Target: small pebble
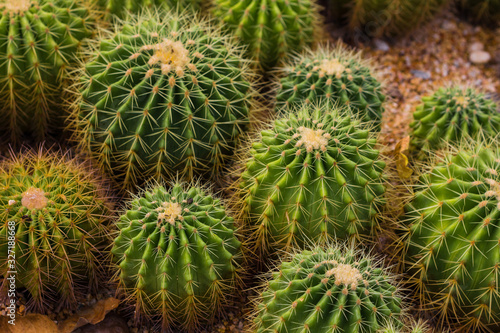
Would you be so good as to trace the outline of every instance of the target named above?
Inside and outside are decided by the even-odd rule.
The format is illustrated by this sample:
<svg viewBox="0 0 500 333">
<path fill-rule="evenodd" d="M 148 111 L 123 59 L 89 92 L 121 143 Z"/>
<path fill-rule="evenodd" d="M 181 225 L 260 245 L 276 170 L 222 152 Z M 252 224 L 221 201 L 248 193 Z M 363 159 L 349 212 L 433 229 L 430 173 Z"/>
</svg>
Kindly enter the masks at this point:
<svg viewBox="0 0 500 333">
<path fill-rule="evenodd" d="M 432 76 L 430 72 L 429 71 L 415 70 L 411 70 L 411 72 L 413 75 L 413 76 L 418 78 L 427 80 L 431 78 Z"/>
<path fill-rule="evenodd" d="M 388 43 L 382 40 L 378 39 L 374 39 L 373 41 L 375 48 L 375 49 L 386 52 L 390 50 L 390 47 Z"/>
<path fill-rule="evenodd" d="M 471 63 L 478 64 L 483 64 L 487 63 L 491 60 L 491 56 L 488 52 L 484 51 L 475 51 L 471 53 L 469 58 Z"/>
<path fill-rule="evenodd" d="M 469 47 L 469 52 L 482 51 L 484 50 L 484 44 L 481 42 L 473 42 Z"/>
</svg>

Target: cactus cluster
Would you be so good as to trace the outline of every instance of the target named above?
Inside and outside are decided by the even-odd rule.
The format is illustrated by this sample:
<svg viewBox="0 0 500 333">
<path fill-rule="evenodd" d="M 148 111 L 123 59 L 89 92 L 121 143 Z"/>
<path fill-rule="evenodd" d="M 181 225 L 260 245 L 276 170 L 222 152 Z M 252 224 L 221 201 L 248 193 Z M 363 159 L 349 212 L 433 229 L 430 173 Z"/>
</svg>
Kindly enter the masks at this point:
<svg viewBox="0 0 500 333">
<path fill-rule="evenodd" d="M 498 104 L 473 88 L 463 88 L 456 86 L 448 88 L 440 88 L 431 96 L 422 97 L 422 103 L 413 113 L 414 121 L 410 124 L 411 132 L 410 152 L 421 159 L 431 152 L 448 144 L 457 144 L 465 138 L 478 139 L 478 135 L 496 136 L 500 129 L 500 115 L 498 111 Z"/>
<path fill-rule="evenodd" d="M 266 283 L 256 307 L 255 332 L 262 333 L 266 332 L 285 333 L 313 332 L 318 333 L 335 332 L 354 333 L 369 332 L 374 333 L 383 328 L 387 321 L 392 321 L 394 325 L 401 326 L 400 320 L 403 315 L 401 291 L 396 283 L 393 275 L 383 268 L 381 263 L 369 255 L 363 254 L 350 248 L 344 248 L 338 245 L 333 245 L 326 248 L 319 247 L 294 253 L 289 261 L 284 261 L 271 272 L 271 278 Z"/>
<path fill-rule="evenodd" d="M 498 283 L 500 275 L 500 151 L 497 146 L 484 143 L 471 143 L 471 147 L 463 147 L 453 154 L 438 158 L 438 163 L 431 164 L 430 170 L 422 174 L 418 183 L 413 189 L 412 201 L 405 207 L 404 223 L 406 227 L 405 240 L 406 249 L 405 261 L 409 268 L 412 283 L 418 292 L 422 306 L 427 309 L 439 310 L 443 324 L 450 325 L 456 321 L 467 331 L 484 330 L 498 331 L 500 327 L 500 292 Z"/>
<path fill-rule="evenodd" d="M 96 13 L 84 0 L 6 0 L 0 3 L 0 115 L 2 119 L 0 130 L 9 135 L 12 142 L 18 142 L 23 135 L 29 135 L 39 140 L 44 138 L 48 132 L 54 132 L 63 127 L 64 117 L 61 96 L 72 66 L 76 64 L 84 43 L 93 35 Z"/>
<path fill-rule="evenodd" d="M 276 107 L 279 111 L 285 107 L 292 108 L 303 103 L 316 103 L 323 100 L 330 102 L 332 106 L 348 106 L 365 121 L 374 121 L 378 126 L 384 113 L 383 103 L 385 99 L 381 85 L 369 63 L 361 58 L 360 54 L 349 50 L 339 44 L 336 48 L 328 45 L 321 47 L 314 51 L 308 50 L 301 55 L 296 57 L 289 63 L 281 69 L 281 78 L 277 86 Z"/>
<path fill-rule="evenodd" d="M 134 305 L 137 315 L 160 317 L 162 330 L 167 330 L 174 323 L 188 330 L 198 329 L 200 324 L 211 319 L 221 310 L 225 300 L 234 294 L 238 279 L 241 244 L 235 236 L 234 221 L 220 201 L 197 184 L 174 183 L 169 190 L 160 185 L 154 185 L 131 201 L 117 223 L 119 234 L 115 239 L 112 251 L 117 267 L 119 286 L 126 295 L 129 302 Z"/>
<path fill-rule="evenodd" d="M 384 202 L 385 187 L 382 175 L 385 165 L 375 147 L 376 139 L 371 133 L 371 128 L 350 114 L 349 109 L 331 108 L 328 104 L 305 105 L 277 120 L 268 128 L 264 129 L 253 143 L 249 152 L 244 159 L 246 166 L 241 176 L 239 196 L 242 212 L 248 221 L 253 234 L 255 251 L 265 253 L 272 249 L 289 249 L 296 246 L 301 247 L 310 242 L 325 242 L 335 238 L 344 239 L 367 239 L 375 233 L 378 227 L 377 216 Z"/>
<path fill-rule="evenodd" d="M 459 10 L 467 17 L 473 22 L 493 26 L 500 26 L 500 0 L 456 0 Z"/>
<path fill-rule="evenodd" d="M 76 304 L 76 295 L 89 290 L 88 286 L 96 286 L 100 269 L 101 251 L 109 244 L 111 207 L 105 188 L 94 172 L 89 171 L 88 167 L 60 153 L 41 150 L 35 152 L 29 151 L 7 159 L 0 164 L 0 252 L 2 256 L 0 262 L 0 276 L 6 277 L 8 271 L 16 271 L 16 287 L 25 287 L 31 295 L 30 307 L 43 311 L 56 304 L 63 304 L 73 308 Z M 14 257 L 9 257 L 7 253 L 15 253 Z M 13 246 L 13 252 L 7 252 Z M 8 259 L 14 259 L 15 265 Z"/>
<path fill-rule="evenodd" d="M 254 93 L 253 86 L 254 73 L 249 67 L 249 61 L 241 57 L 241 50 L 230 36 L 225 36 L 206 21 L 202 21 L 185 14 L 158 11 L 153 13 L 147 12 L 126 21 L 121 21 L 113 35 L 102 37 L 90 54 L 91 58 L 87 63 L 81 74 L 70 128 L 75 132 L 75 140 L 96 159 L 103 168 L 125 188 L 131 188 L 146 178 L 171 179 L 178 174 L 189 179 L 198 174 L 210 174 L 217 176 L 235 147 L 244 128 L 249 122 Z"/>
<path fill-rule="evenodd" d="M 120 18 L 125 18 L 128 13 L 136 14 L 148 9 L 156 8 L 168 10 L 176 10 L 180 11 L 186 9 L 199 10 L 201 4 L 201 0 L 124 0 L 98 0 L 99 6 L 105 10 L 107 19 L 110 19 L 114 15 Z"/>
<path fill-rule="evenodd" d="M 381 0 L 377 1 L 355 0 L 328 0 L 330 15 L 337 21 L 347 26 L 355 38 L 359 38 L 362 43 L 365 38 L 392 37 L 407 33 L 424 22 L 428 21 L 447 4 L 450 0 Z"/>
<path fill-rule="evenodd" d="M 319 20 L 319 8 L 314 0 L 211 0 L 213 4 L 212 14 L 223 22 L 247 47 L 247 54 L 258 63 L 261 69 L 267 70 L 272 68 L 294 52 L 300 52 L 304 47 L 312 45 L 317 38 L 317 28 Z"/>
</svg>

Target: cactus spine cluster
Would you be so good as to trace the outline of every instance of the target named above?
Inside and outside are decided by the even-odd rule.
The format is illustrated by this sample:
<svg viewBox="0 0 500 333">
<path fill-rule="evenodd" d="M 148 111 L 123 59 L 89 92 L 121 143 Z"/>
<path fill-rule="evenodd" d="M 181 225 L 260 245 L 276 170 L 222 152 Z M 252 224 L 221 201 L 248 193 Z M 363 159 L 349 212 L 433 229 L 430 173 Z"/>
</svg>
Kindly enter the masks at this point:
<svg viewBox="0 0 500 333">
<path fill-rule="evenodd" d="M 120 18 L 124 18 L 129 13 L 139 13 L 147 8 L 159 8 L 167 10 L 171 9 L 174 10 L 179 10 L 190 9 L 197 10 L 199 9 L 201 0 L 124 0 L 98 0 L 99 5 L 105 10 L 108 19 L 113 15 Z"/>
<path fill-rule="evenodd" d="M 474 22 L 494 26 L 500 26 L 500 0 L 457 0 L 457 3 L 460 10 L 462 12 L 470 19 Z"/>
<path fill-rule="evenodd" d="M 292 53 L 301 51 L 305 47 L 313 44 L 319 20 L 319 10 L 314 0 L 274 0 L 270 1 L 264 0 L 212 0 L 213 4 L 212 15 L 221 19 L 224 24 L 238 36 L 242 43 L 248 46 L 247 53 L 252 58 L 265 70 L 271 69 Z"/>
<path fill-rule="evenodd" d="M 153 177 L 158 179 L 175 177 L 177 173 L 189 179 L 198 174 L 211 174 L 216 176 L 223 167 L 236 144 L 242 131 L 249 122 L 254 93 L 253 82 L 254 77 L 248 61 L 241 57 L 241 51 L 231 37 L 226 37 L 208 22 L 199 20 L 187 15 L 157 11 L 155 13 L 147 12 L 120 23 L 114 35 L 101 37 L 82 73 L 70 128 L 75 132 L 75 140 L 97 160 L 99 164 L 126 188 L 134 187 L 138 181 Z"/>
<path fill-rule="evenodd" d="M 339 22 L 343 22 L 354 35 L 355 38 L 393 37 L 407 33 L 431 18 L 451 0 L 382 0 L 376 1 L 354 0 L 329 0 L 330 14 Z"/>
<path fill-rule="evenodd" d="M 348 106 L 365 121 L 373 121 L 378 125 L 384 112 L 383 103 L 385 99 L 380 82 L 376 79 L 369 63 L 361 59 L 360 54 L 346 49 L 340 43 L 337 47 L 323 46 L 314 51 L 310 50 L 295 58 L 281 69 L 281 78 L 277 87 L 276 108 L 279 110 L 285 107 L 293 108 L 302 103 L 316 103 L 322 100 L 330 101 L 332 106 Z"/>
<path fill-rule="evenodd" d="M 31 135 L 38 139 L 43 139 L 48 132 L 62 128 L 64 118 L 60 105 L 62 100 L 60 97 L 71 66 L 75 64 L 84 42 L 93 35 L 95 12 L 84 1 L 62 0 L 5 0 L 0 5 L 0 115 L 2 122 L 0 129 L 4 133 L 9 133 L 11 141 L 18 141 L 22 135 Z"/>
<path fill-rule="evenodd" d="M 422 103 L 413 114 L 414 120 L 410 125 L 411 129 L 411 144 L 410 151 L 421 158 L 433 151 L 447 144 L 459 143 L 463 138 L 477 139 L 479 134 L 494 137 L 500 130 L 500 115 L 498 111 L 498 104 L 481 93 L 471 88 L 453 87 L 449 88 L 439 88 L 432 96 L 422 97 Z"/>
<path fill-rule="evenodd" d="M 278 119 L 268 128 L 264 129 L 253 143 L 248 154 L 245 158 L 246 166 L 241 176 L 239 197 L 242 212 L 253 234 L 254 250 L 265 255 L 270 249 L 288 249 L 295 246 L 302 247 L 310 242 L 325 242 L 333 238 L 348 239 L 369 239 L 378 229 L 377 215 L 384 202 L 385 187 L 382 174 L 386 164 L 379 158 L 379 151 L 375 149 L 376 139 L 370 133 L 371 128 L 357 119 L 346 109 L 331 108 L 327 103 L 318 105 L 306 105 Z"/>
<path fill-rule="evenodd" d="M 117 266 L 119 285 L 128 297 L 128 301 L 134 305 L 138 315 L 146 315 L 160 318 L 163 330 L 167 330 L 172 325 L 177 324 L 190 331 L 212 318 L 221 310 L 229 295 L 234 294 L 238 279 L 240 248 L 241 244 L 235 236 L 234 221 L 220 201 L 196 184 L 174 183 L 169 191 L 161 185 L 155 185 L 130 202 L 127 210 L 120 218 L 117 224 L 119 231 L 112 250 Z"/>
<path fill-rule="evenodd" d="M 390 320 L 402 325 L 399 320 L 402 315 L 402 300 L 400 290 L 391 274 L 383 268 L 379 261 L 355 250 L 336 245 L 325 248 L 316 248 L 295 253 L 289 261 L 284 261 L 272 272 L 257 304 L 257 312 L 255 320 L 255 331 L 259 333 L 269 332 L 284 333 L 315 332 L 315 333 L 340 332 L 346 333 L 377 332 Z"/>
<path fill-rule="evenodd" d="M 456 321 L 460 324 L 459 328 L 465 331 L 485 330 L 498 331 L 500 327 L 500 292 L 498 283 L 500 275 L 500 151 L 497 146 L 473 142 L 470 147 L 463 147 L 453 154 L 444 155 L 429 171 L 421 175 L 419 183 L 415 186 L 411 202 L 405 208 L 404 224 L 408 227 L 405 237 L 406 251 L 405 261 L 408 265 L 412 283 L 417 290 L 422 305 L 425 309 L 439 310 L 443 324 L 447 326 Z"/>
<path fill-rule="evenodd" d="M 25 287 L 31 295 L 31 307 L 44 312 L 54 304 L 61 303 L 71 307 L 76 305 L 76 295 L 89 290 L 87 286 L 95 286 L 100 269 L 101 251 L 108 244 L 110 231 L 108 224 L 111 208 L 106 192 L 95 173 L 75 160 L 59 153 L 41 151 L 35 152 L 27 152 L 4 161 L 0 166 L 0 253 L 2 254 L 0 264 L 0 275 L 5 277 L 8 271 L 17 271 L 16 280 L 16 287 Z M 8 249 L 14 244 L 15 268 L 9 265 Z"/>
</svg>

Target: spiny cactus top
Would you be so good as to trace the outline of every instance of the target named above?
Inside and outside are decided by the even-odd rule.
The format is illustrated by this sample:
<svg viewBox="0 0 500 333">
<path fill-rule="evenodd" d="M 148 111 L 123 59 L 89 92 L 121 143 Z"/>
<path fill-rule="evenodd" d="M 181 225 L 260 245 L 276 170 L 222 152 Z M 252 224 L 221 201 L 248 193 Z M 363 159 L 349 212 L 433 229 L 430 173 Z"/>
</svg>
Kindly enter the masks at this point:
<svg viewBox="0 0 500 333">
<path fill-rule="evenodd" d="M 402 328 L 400 322 L 396 322 L 392 320 L 388 321 L 388 323 L 384 325 L 384 327 L 378 330 L 377 333 L 431 333 L 433 332 L 427 323 L 421 320 L 415 321 L 417 320 L 409 320 L 409 318 L 405 318 L 404 323 Z"/>
<path fill-rule="evenodd" d="M 469 18 L 476 23 L 484 24 L 494 26 L 500 26 L 500 0 L 456 0 L 460 10 Z"/>
<path fill-rule="evenodd" d="M 273 277 L 268 281 L 257 305 L 257 313 L 255 321 L 256 332 L 291 333 L 313 332 L 318 333 L 342 332 L 347 333 L 376 332 L 389 320 L 393 320 L 400 325 L 399 318 L 402 312 L 402 301 L 399 288 L 394 282 L 394 277 L 382 267 L 381 263 L 368 255 L 336 245 L 324 249 L 320 248 L 295 253 L 289 261 L 285 261 L 271 273 Z"/>
<path fill-rule="evenodd" d="M 415 153 L 420 157 L 426 156 L 430 152 L 449 143 L 459 143 L 464 137 L 477 138 L 478 134 L 496 136 L 500 131 L 500 115 L 497 103 L 485 97 L 485 95 L 471 88 L 450 87 L 452 88 L 440 88 L 431 96 L 421 98 L 423 102 L 414 113 L 414 121 L 410 124 L 411 130 L 411 151 Z"/>
<path fill-rule="evenodd" d="M 463 324 L 462 330 L 470 332 L 477 328 L 487 328 L 497 332 L 500 328 L 500 292 L 498 283 L 500 279 L 500 150 L 496 147 L 474 142 L 475 148 L 464 148 L 454 155 L 447 155 L 428 172 L 424 173 L 415 188 L 413 200 L 405 208 L 406 214 L 404 223 L 408 226 L 406 260 L 409 264 L 413 283 L 417 286 L 422 304 L 427 308 L 440 311 L 445 324 L 454 319 Z"/>
<path fill-rule="evenodd" d="M 83 72 L 71 128 L 77 132 L 75 138 L 87 150 L 91 151 L 95 159 L 125 187 L 132 187 L 140 180 L 151 177 L 157 179 L 173 177 L 177 173 L 190 178 L 197 174 L 211 173 L 216 176 L 235 146 L 242 130 L 249 121 L 249 115 L 254 93 L 252 86 L 253 75 L 234 40 L 211 27 L 210 23 L 180 14 L 158 11 L 154 13 L 147 12 L 121 23 L 114 35 L 101 38 Z"/>
<path fill-rule="evenodd" d="M 76 306 L 75 295 L 79 292 L 88 291 L 87 277 L 92 287 L 96 284 L 99 268 L 100 252 L 109 240 L 110 205 L 102 186 L 95 174 L 79 163 L 57 153 L 39 151 L 38 153 L 28 152 L 6 160 L 0 166 L 0 275 L 6 276 L 7 271 L 17 270 L 16 283 L 17 287 L 25 287 L 31 294 L 31 305 L 41 311 L 45 311 L 54 304 L 61 303 L 70 306 Z M 16 269 L 9 265 L 7 254 L 13 240 L 14 245 Z"/>
<path fill-rule="evenodd" d="M 169 191 L 159 184 L 149 189 L 129 203 L 128 209 L 117 223 L 120 232 L 115 242 L 112 252 L 118 264 L 119 282 L 129 301 L 134 304 L 139 314 L 147 314 L 160 317 L 165 330 L 174 322 L 189 330 L 196 328 L 201 322 L 209 321 L 217 313 L 221 311 L 223 300 L 233 294 L 238 276 L 238 259 L 241 245 L 235 235 L 232 217 L 228 215 L 220 200 L 213 197 L 197 185 L 175 183 Z"/>
<path fill-rule="evenodd" d="M 347 105 L 365 121 L 375 121 L 379 125 L 384 109 L 382 105 L 385 99 L 380 82 L 374 77 L 374 73 L 368 62 L 361 59 L 360 54 L 348 50 L 339 45 L 335 47 L 325 46 L 314 51 L 308 50 L 302 55 L 297 57 L 281 69 L 282 75 L 277 88 L 276 107 L 279 111 L 284 107 L 294 107 L 304 102 L 315 103 L 321 100 L 331 101 L 333 105 L 343 106 Z"/>
<path fill-rule="evenodd" d="M 246 168 L 241 176 L 240 195 L 243 213 L 248 220 L 254 235 L 255 251 L 265 253 L 270 248 L 288 248 L 294 246 L 303 246 L 311 241 L 322 242 L 335 237 L 342 239 L 350 238 L 361 239 L 375 232 L 378 226 L 376 218 L 384 199 L 385 188 L 382 176 L 385 164 L 379 157 L 379 151 L 375 149 L 376 139 L 370 133 L 370 127 L 355 118 L 346 110 L 330 107 L 326 104 L 320 105 L 304 105 L 296 111 L 290 112 L 273 123 L 269 128 L 262 131 L 258 139 L 254 141 L 246 160 Z"/>
<path fill-rule="evenodd" d="M 362 43 L 368 38 L 402 35 L 414 29 L 424 22 L 428 21 L 451 0 L 379 0 L 375 1 L 357 0 L 328 0 L 331 15 L 339 22 L 344 21 L 357 39 Z"/>
<path fill-rule="evenodd" d="M 98 0 L 99 5 L 104 8 L 108 19 L 111 18 L 111 15 L 115 15 L 120 18 L 124 18 L 129 13 L 138 13 L 147 8 L 153 9 L 153 7 L 169 10 L 181 10 L 188 9 L 199 10 L 201 0 Z"/>
<path fill-rule="evenodd" d="M 64 81 L 68 78 L 68 68 L 75 64 L 77 56 L 86 38 L 92 37 L 95 14 L 84 1 L 76 0 L 5 0 L 0 3 L 0 116 L 1 120 L 0 129 L 3 133 L 8 133 L 13 141 L 17 141 L 22 134 L 32 135 L 37 139 L 43 138 L 49 130 L 54 130 L 62 126 L 63 120 L 60 104 Z"/>
<path fill-rule="evenodd" d="M 315 0 L 211 0 L 213 4 L 213 16 L 221 19 L 241 40 L 248 47 L 247 54 L 256 61 L 262 69 L 267 70 L 273 67 L 290 54 L 301 50 L 315 41 L 317 23 L 319 19 L 319 11 Z"/>
</svg>

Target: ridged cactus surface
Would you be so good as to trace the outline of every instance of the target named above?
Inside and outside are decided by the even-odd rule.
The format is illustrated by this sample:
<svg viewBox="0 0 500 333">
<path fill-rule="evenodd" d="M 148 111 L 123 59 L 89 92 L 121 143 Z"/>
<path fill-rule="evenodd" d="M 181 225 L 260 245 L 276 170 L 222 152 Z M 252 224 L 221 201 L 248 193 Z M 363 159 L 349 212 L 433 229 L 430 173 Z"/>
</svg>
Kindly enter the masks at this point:
<svg viewBox="0 0 500 333">
<path fill-rule="evenodd" d="M 112 18 L 112 14 L 120 18 L 125 18 L 128 13 L 136 14 L 139 13 L 145 9 L 154 9 L 155 8 L 169 10 L 177 10 L 181 11 L 186 9 L 199 10 L 201 2 L 201 0 L 124 0 L 98 0 L 99 6 L 105 10 L 108 19 Z"/>
<path fill-rule="evenodd" d="M 415 186 L 413 199 L 405 208 L 406 213 L 404 222 L 407 227 L 407 248 L 406 261 L 412 283 L 416 288 L 422 304 L 426 309 L 439 311 L 444 328 L 457 321 L 463 331 L 472 332 L 478 330 L 500 331 L 500 292 L 498 283 L 500 276 L 500 153 L 498 147 L 478 143 L 470 143 L 478 146 L 471 148 L 463 148 L 453 155 L 447 155 L 420 178 L 420 182 Z"/>
<path fill-rule="evenodd" d="M 379 0 L 375 1 L 369 0 L 328 0 L 329 11 L 332 17 L 338 22 L 345 24 L 358 40 L 360 42 L 366 42 L 366 39 L 380 37 L 393 37 L 399 35 L 404 35 L 435 16 L 450 0 Z"/>
<path fill-rule="evenodd" d="M 234 221 L 220 201 L 197 185 L 174 183 L 170 189 L 157 185 L 147 190 L 128 204 L 127 211 L 122 215 L 117 223 L 119 234 L 115 240 L 112 252 L 117 263 L 119 286 L 125 293 L 129 302 L 134 305 L 138 315 L 145 315 L 161 319 L 162 330 L 168 330 L 175 325 L 180 326 L 189 331 L 199 328 L 200 324 L 212 320 L 215 314 L 221 312 L 225 300 L 234 295 L 238 279 L 240 248 L 241 244 L 235 236 Z"/>
<path fill-rule="evenodd" d="M 359 54 L 348 50 L 340 45 L 337 46 L 324 46 L 314 51 L 309 50 L 296 57 L 281 69 L 281 78 L 277 86 L 276 109 L 280 110 L 285 107 L 292 108 L 303 103 L 317 103 L 325 99 L 333 106 L 348 106 L 365 121 L 373 121 L 378 125 L 381 120 L 384 111 L 383 104 L 385 97 L 382 91 L 381 83 L 376 79 L 375 74 L 368 62 L 363 60 Z"/>
<path fill-rule="evenodd" d="M 241 176 L 239 197 L 242 211 L 252 233 L 254 251 L 264 255 L 273 249 L 286 249 L 297 246 L 301 247 L 311 242 L 325 242 L 336 237 L 340 239 L 369 239 L 378 229 L 377 215 L 384 202 L 385 188 L 382 175 L 385 165 L 379 156 L 379 151 L 375 149 L 376 139 L 370 132 L 371 127 L 354 118 L 347 109 L 330 108 L 326 103 L 322 105 L 306 105 L 279 118 L 268 128 L 264 129 L 253 143 L 249 153 L 245 158 L 246 166 Z"/>
<path fill-rule="evenodd" d="M 16 271 L 16 286 L 26 288 L 32 297 L 28 306 L 44 312 L 54 306 L 62 304 L 69 307 L 76 307 L 76 294 L 89 293 L 89 287 L 95 287 L 100 269 L 101 251 L 108 245 L 110 232 L 109 226 L 111 207 L 107 195 L 96 174 L 80 163 L 59 153 L 41 151 L 35 152 L 28 152 L 7 159 L 0 164 L 0 275 L 6 278 L 8 271 Z M 8 249 L 14 244 L 15 268 L 10 266 Z"/>
<path fill-rule="evenodd" d="M 2 120 L 0 128 L 3 134 L 9 134 L 11 141 L 19 141 L 21 136 L 30 135 L 39 140 L 43 139 L 49 131 L 54 132 L 62 128 L 65 115 L 61 106 L 61 95 L 69 75 L 70 67 L 76 64 L 78 56 L 86 39 L 93 36 L 95 13 L 83 0 L 6 0 L 0 3 L 0 116 Z"/>
<path fill-rule="evenodd" d="M 294 52 L 300 52 L 304 47 L 314 44 L 317 34 L 316 27 L 319 21 L 319 10 L 314 0 L 212 0 L 213 4 L 212 14 L 221 20 L 225 26 L 232 30 L 247 47 L 247 55 L 256 61 L 262 69 L 268 70 L 277 65 L 284 59 Z"/>
<path fill-rule="evenodd" d="M 154 13 L 145 12 L 141 16 L 122 21 L 115 34 L 100 39 L 81 75 L 81 82 L 70 128 L 76 132 L 74 138 L 85 150 L 90 151 L 99 164 L 127 189 L 148 178 L 170 179 L 178 174 L 187 178 L 202 174 L 210 174 L 216 177 L 227 161 L 238 141 L 240 134 L 249 122 L 254 93 L 252 72 L 232 38 L 211 27 L 211 23 L 187 15 L 158 11 Z"/>
<path fill-rule="evenodd" d="M 471 88 L 450 87 L 452 88 L 440 88 L 433 95 L 421 98 L 423 102 L 413 113 L 414 121 L 410 124 L 411 130 L 411 152 L 420 157 L 424 157 L 435 150 L 448 144 L 458 143 L 465 138 L 477 139 L 479 134 L 494 137 L 500 132 L 500 116 L 498 104 L 481 93 Z"/>
<path fill-rule="evenodd" d="M 462 13 L 474 22 L 477 23 L 494 26 L 500 26 L 500 0 L 456 0 L 459 8 Z"/>
<path fill-rule="evenodd" d="M 317 248 L 293 254 L 291 261 L 283 261 L 280 266 L 271 271 L 272 275 L 263 291 L 257 304 L 257 314 L 255 320 L 255 332 L 292 333 L 312 332 L 319 333 L 335 332 L 352 333 L 376 333 L 390 320 L 401 326 L 400 318 L 403 306 L 399 288 L 394 282 L 394 277 L 382 267 L 380 262 L 365 254 L 359 253 L 351 249 L 345 249 L 340 246 L 332 246 L 327 248 Z"/>
</svg>

